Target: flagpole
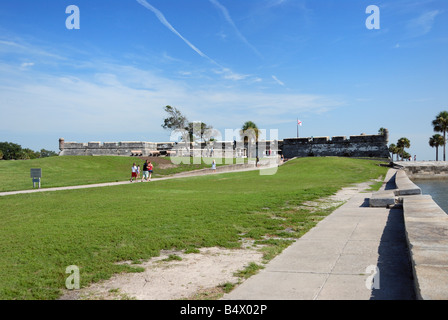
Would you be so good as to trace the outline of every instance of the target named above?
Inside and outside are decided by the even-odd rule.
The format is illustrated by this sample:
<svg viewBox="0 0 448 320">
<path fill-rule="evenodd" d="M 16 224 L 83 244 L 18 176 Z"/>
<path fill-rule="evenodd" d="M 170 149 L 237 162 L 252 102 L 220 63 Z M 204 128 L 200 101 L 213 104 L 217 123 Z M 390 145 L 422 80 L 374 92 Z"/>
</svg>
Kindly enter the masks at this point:
<svg viewBox="0 0 448 320">
<path fill-rule="evenodd" d="M 298 123 L 299 119 L 297 117 L 297 123 L 296 121 L 297 129 L 297 138 L 299 138 L 299 124 Z"/>
</svg>

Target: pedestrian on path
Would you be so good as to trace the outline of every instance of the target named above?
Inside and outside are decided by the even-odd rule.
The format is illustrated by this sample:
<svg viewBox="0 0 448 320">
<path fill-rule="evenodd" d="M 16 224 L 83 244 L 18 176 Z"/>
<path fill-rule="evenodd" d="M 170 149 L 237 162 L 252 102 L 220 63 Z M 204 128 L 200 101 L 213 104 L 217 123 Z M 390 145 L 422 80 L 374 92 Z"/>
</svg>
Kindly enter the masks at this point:
<svg viewBox="0 0 448 320">
<path fill-rule="evenodd" d="M 134 182 L 133 181 L 135 177 L 135 180 L 137 180 L 137 168 L 135 163 L 134 162 L 131 170 L 131 177 L 130 182 Z"/>
<path fill-rule="evenodd" d="M 143 175 L 141 181 L 143 182 L 144 178 L 147 182 L 149 178 L 149 177 L 148 160 L 147 159 L 143 165 Z"/>
<path fill-rule="evenodd" d="M 148 164 L 149 180 L 150 182 L 151 180 L 151 179 L 153 171 L 153 165 L 150 161 Z"/>
<path fill-rule="evenodd" d="M 212 162 L 212 168 L 213 172 L 216 172 L 216 163 L 214 159 Z"/>
</svg>

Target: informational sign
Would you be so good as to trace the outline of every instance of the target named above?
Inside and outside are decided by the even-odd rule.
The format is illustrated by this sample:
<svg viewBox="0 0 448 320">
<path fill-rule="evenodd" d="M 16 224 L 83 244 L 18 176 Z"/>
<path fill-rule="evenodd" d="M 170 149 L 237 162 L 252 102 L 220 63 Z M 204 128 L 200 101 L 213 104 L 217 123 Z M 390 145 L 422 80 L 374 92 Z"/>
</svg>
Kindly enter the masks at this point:
<svg viewBox="0 0 448 320">
<path fill-rule="evenodd" d="M 42 169 L 40 168 L 34 168 L 30 169 L 30 177 L 33 178 L 41 178 L 42 176 Z"/>
<path fill-rule="evenodd" d="M 33 188 L 35 188 L 35 184 L 37 183 L 38 184 L 38 188 L 42 187 L 41 186 L 42 169 L 40 168 L 31 168 L 30 171 L 30 176 L 32 179 L 33 184 Z"/>
</svg>

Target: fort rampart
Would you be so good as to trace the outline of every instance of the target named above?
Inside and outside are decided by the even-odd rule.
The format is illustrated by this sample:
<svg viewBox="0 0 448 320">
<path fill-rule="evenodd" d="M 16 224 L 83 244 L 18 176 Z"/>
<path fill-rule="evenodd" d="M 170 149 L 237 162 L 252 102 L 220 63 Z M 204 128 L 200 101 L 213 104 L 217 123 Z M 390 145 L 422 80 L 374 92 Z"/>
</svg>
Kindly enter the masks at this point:
<svg viewBox="0 0 448 320">
<path fill-rule="evenodd" d="M 383 135 L 358 135 L 350 136 L 348 140 L 345 136 L 325 137 L 297 138 L 283 139 L 283 149 L 282 151 L 285 158 L 301 157 L 320 156 L 360 157 L 377 158 L 389 158 L 390 156 L 388 149 L 388 135 L 387 133 Z"/>
<path fill-rule="evenodd" d="M 348 140 L 345 136 L 327 137 L 292 138 L 276 141 L 260 141 L 255 145 L 233 141 L 220 141 L 196 143 L 191 143 L 187 146 L 182 142 L 147 142 L 139 141 L 117 142 L 90 142 L 86 143 L 70 142 L 65 142 L 63 138 L 59 139 L 60 155 L 97 155 L 140 156 L 163 155 L 173 154 L 185 156 L 191 155 L 195 156 L 236 157 L 259 157 L 282 154 L 287 159 L 298 157 L 325 156 L 378 158 L 389 158 L 388 143 L 387 129 L 384 135 L 363 135 L 350 136 Z"/>
<path fill-rule="evenodd" d="M 85 155 L 91 156 L 100 155 L 128 156 L 135 155 L 139 155 L 146 156 L 151 154 L 151 152 L 157 151 L 157 143 L 145 142 L 136 142 L 132 141 L 126 142 L 90 142 L 86 143 L 70 142 L 66 142 L 61 138 L 59 142 L 60 155 L 78 155 L 76 156 Z"/>
</svg>

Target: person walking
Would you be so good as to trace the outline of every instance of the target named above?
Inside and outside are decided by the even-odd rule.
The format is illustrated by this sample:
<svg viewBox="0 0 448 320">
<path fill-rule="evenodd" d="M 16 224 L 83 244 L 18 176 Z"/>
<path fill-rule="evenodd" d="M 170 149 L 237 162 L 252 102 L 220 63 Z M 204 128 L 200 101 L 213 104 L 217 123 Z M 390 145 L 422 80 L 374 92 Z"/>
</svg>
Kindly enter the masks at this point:
<svg viewBox="0 0 448 320">
<path fill-rule="evenodd" d="M 149 178 L 148 161 L 149 160 L 145 160 L 145 163 L 143 165 L 143 173 L 141 181 L 143 182 L 144 178 L 147 182 Z"/>
<path fill-rule="evenodd" d="M 216 172 L 216 163 L 214 159 L 212 162 L 212 168 L 213 172 Z"/>
<path fill-rule="evenodd" d="M 135 177 L 135 180 L 137 180 L 137 168 L 135 163 L 133 163 L 131 174 L 131 177 L 130 182 L 134 182 L 133 181 Z"/>
<path fill-rule="evenodd" d="M 151 179 L 153 171 L 153 165 L 150 161 L 148 164 L 149 180 L 150 182 L 151 180 Z"/>
</svg>

